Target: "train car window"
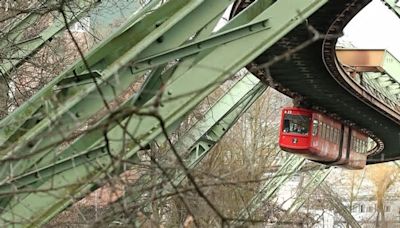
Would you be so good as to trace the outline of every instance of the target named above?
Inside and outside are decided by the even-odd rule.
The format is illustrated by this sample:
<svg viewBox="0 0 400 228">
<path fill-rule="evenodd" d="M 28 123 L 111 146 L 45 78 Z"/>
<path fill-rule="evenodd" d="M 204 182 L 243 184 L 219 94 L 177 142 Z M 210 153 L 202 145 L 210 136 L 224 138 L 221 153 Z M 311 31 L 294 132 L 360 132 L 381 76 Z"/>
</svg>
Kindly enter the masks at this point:
<svg viewBox="0 0 400 228">
<path fill-rule="evenodd" d="M 331 126 L 327 125 L 326 130 L 326 138 L 325 136 L 326 140 L 330 141 L 330 127 Z"/>
<path fill-rule="evenodd" d="M 333 141 L 331 142 L 336 143 L 336 136 L 337 138 L 336 128 L 333 127 L 332 129 L 333 133 L 333 138 L 332 139 Z"/>
<path fill-rule="evenodd" d="M 333 142 L 333 128 L 330 126 L 328 127 L 329 131 L 329 141 L 332 142 Z"/>
<path fill-rule="evenodd" d="M 326 130 L 326 125 L 327 124 L 323 123 L 322 128 L 322 138 L 325 139 L 326 139 L 326 134 L 327 128 Z"/>
<path fill-rule="evenodd" d="M 325 129 L 326 127 L 325 131 L 325 135 L 324 138 L 327 140 L 329 140 L 329 126 L 328 125 L 324 125 L 326 126 Z"/>
<path fill-rule="evenodd" d="M 338 129 L 334 128 L 334 143 L 338 144 Z"/>
<path fill-rule="evenodd" d="M 329 125 L 325 124 L 325 137 L 323 137 L 327 140 L 329 140 L 329 131 L 328 126 Z"/>
<path fill-rule="evenodd" d="M 358 151 L 358 139 L 356 138 L 354 138 L 354 149 L 357 153 Z"/>
<path fill-rule="evenodd" d="M 284 117 L 283 132 L 288 133 L 294 133 L 307 135 L 309 131 L 310 119 L 310 117 L 301 115 L 299 115 L 285 114 Z"/>
<path fill-rule="evenodd" d="M 327 126 L 326 129 L 326 137 L 325 135 L 326 140 L 330 141 L 330 137 L 329 139 L 330 135 L 330 126 L 329 125 L 325 125 Z"/>
<path fill-rule="evenodd" d="M 313 120 L 313 124 L 312 135 L 315 136 L 317 135 L 318 131 L 319 121 L 317 120 Z"/>
<path fill-rule="evenodd" d="M 361 153 L 365 153 L 365 145 L 364 141 L 361 141 Z"/>
<path fill-rule="evenodd" d="M 355 149 L 354 146 L 354 137 L 351 137 L 350 144 L 350 150 L 354 150 Z"/>
<path fill-rule="evenodd" d="M 321 139 L 322 137 L 322 129 L 323 127 L 322 122 L 319 122 L 319 126 L 318 135 Z"/>
</svg>

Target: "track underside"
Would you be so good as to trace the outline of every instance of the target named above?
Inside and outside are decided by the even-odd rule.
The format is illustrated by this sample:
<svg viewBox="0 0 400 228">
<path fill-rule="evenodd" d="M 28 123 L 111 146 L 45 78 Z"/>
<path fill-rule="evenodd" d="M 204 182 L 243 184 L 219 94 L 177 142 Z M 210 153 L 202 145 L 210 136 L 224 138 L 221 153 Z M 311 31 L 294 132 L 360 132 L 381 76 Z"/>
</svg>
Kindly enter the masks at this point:
<svg viewBox="0 0 400 228">
<path fill-rule="evenodd" d="M 326 35 L 324 39 L 320 39 L 290 56 L 289 60 L 281 61 L 262 71 L 269 72 L 278 90 L 292 97 L 300 97 L 303 103 L 310 106 L 314 109 L 321 110 L 343 121 L 360 129 L 365 132 L 378 143 L 374 153 L 369 156 L 367 163 L 371 164 L 400 159 L 400 144 L 399 137 L 400 133 L 399 116 L 381 109 L 378 103 L 369 101 L 346 83 L 336 61 L 335 48 L 336 42 L 346 24 L 363 8 L 371 1 L 363 0 L 349 1 L 342 0 L 338 1 L 330 1 L 315 13 L 307 19 L 306 23 L 293 30 L 262 55 L 256 59 L 255 63 L 259 65 L 267 62 L 279 55 L 298 46 L 311 39 L 312 35 L 308 26 L 309 24 L 320 33 Z M 261 75 L 261 79 L 266 77 Z"/>
</svg>

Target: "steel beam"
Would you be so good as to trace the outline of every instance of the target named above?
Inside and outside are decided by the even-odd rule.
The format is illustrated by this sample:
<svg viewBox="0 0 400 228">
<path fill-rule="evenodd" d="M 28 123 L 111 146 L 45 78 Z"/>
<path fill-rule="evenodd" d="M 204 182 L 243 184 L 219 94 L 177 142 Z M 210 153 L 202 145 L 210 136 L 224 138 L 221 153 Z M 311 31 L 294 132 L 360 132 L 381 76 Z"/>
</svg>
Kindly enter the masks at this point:
<svg viewBox="0 0 400 228">
<path fill-rule="evenodd" d="M 238 220 L 235 224 L 243 224 L 246 220 L 250 220 L 255 211 L 262 206 L 265 202 L 273 197 L 281 186 L 293 176 L 298 171 L 299 171 L 304 164 L 305 163 L 305 159 L 297 155 L 290 154 L 282 163 L 283 163 L 277 172 L 262 186 L 260 191 L 251 199 L 246 207 L 239 214 Z"/>
<path fill-rule="evenodd" d="M 21 41 L 23 31 L 31 26 L 34 21 L 36 21 L 40 15 L 35 12 L 31 12 L 21 18 L 16 18 L 10 23 L 6 26 L 5 25 L 5 30 L 0 33 L 2 33 L 2 37 L 0 39 L 0 49 L 6 47 L 11 44 L 17 43 Z M 48 2 L 49 1 L 45 1 L 44 3 L 38 5 L 42 6 Z M 31 5 L 34 6 L 34 4 Z"/>
<path fill-rule="evenodd" d="M 253 76 L 249 74 L 237 83 L 206 112 L 201 120 L 196 123 L 182 136 L 178 140 L 174 147 L 182 156 L 185 162 L 185 166 L 191 170 L 195 168 L 208 153 L 220 140 L 236 122 L 241 115 L 262 95 L 266 88 L 266 86 Z M 138 202 L 139 197 L 146 192 L 141 191 L 150 187 L 145 184 L 134 183 L 132 187 L 128 188 L 124 198 L 122 198 L 117 202 L 110 206 L 113 210 L 113 215 L 123 210 L 119 205 L 127 205 L 131 202 Z M 179 186 L 186 176 L 186 173 L 181 169 L 171 175 L 172 184 L 170 183 L 157 193 L 157 197 L 161 198 L 165 195 L 169 195 L 175 191 L 170 185 Z M 153 183 L 150 176 L 142 176 L 140 179 L 141 183 Z M 154 182 L 158 184 L 162 181 L 161 179 Z M 172 151 L 167 152 L 172 154 Z"/>
<path fill-rule="evenodd" d="M 303 205 L 311 196 L 313 193 L 320 185 L 326 178 L 329 174 L 331 170 L 332 169 L 322 169 L 312 172 L 308 172 L 308 174 L 307 174 L 310 178 L 308 182 L 294 201 L 290 206 L 286 213 L 288 215 L 290 215 L 298 211 Z"/>
<path fill-rule="evenodd" d="M 342 203 L 341 199 L 338 197 L 336 193 L 332 191 L 331 187 L 324 183 L 321 183 L 320 187 L 321 187 L 323 193 L 328 201 L 336 210 L 336 212 L 340 214 L 352 228 L 361 228 L 360 224 L 358 223 L 352 215 Z"/>
<path fill-rule="evenodd" d="M 120 43 L 122 38 L 129 39 L 130 43 L 124 42 L 124 46 L 119 46 L 119 51 L 125 46 L 129 50 L 113 64 L 106 68 L 102 73 L 102 83 L 89 86 L 71 94 L 69 99 L 65 103 L 45 114 L 46 117 L 42 120 L 30 131 L 25 134 L 16 141 L 17 146 L 2 151 L 2 155 L 13 156 L 29 153 L 34 153 L 30 161 L 17 161 L 16 166 L 12 165 L 16 169 L 14 174 L 19 175 L 30 166 L 32 162 L 41 158 L 50 149 L 54 148 L 54 145 L 64 141 L 68 134 L 78 127 L 80 123 L 84 122 L 91 116 L 106 106 L 105 102 L 111 102 L 137 79 L 139 75 L 132 75 L 130 68 L 122 67 L 139 53 L 159 38 L 160 34 L 163 34 L 182 19 L 190 12 L 200 5 L 203 0 L 198 0 L 188 3 L 177 1 L 171 1 L 160 7 L 158 11 L 158 15 L 152 14 L 142 20 L 138 25 L 131 28 L 130 33 L 135 33 L 138 38 L 128 37 L 126 32 L 123 37 L 119 36 L 108 43 L 100 47 L 102 53 L 96 52 L 85 60 L 92 65 L 99 65 L 98 61 L 112 58 L 112 56 L 106 54 L 115 43 Z M 160 26 L 153 30 L 153 27 L 162 20 L 167 26 Z M 10 171 L 4 169 L 0 174 L 4 179 L 4 174 Z M 37 143 L 34 146 L 29 143 L 33 141 Z M 85 66 L 81 66 L 81 73 Z M 39 140 L 47 137 L 45 141 Z M 111 77 L 115 75 L 119 75 L 119 77 Z M 52 82 L 58 82 L 58 78 Z M 38 150 L 42 152 L 34 154 Z M 48 138 L 49 134 L 53 137 Z M 136 43 L 133 47 L 128 45 L 132 45 Z"/>
<path fill-rule="evenodd" d="M 56 94 L 63 85 L 63 81 L 71 75 L 82 75 L 87 70 L 83 61 L 79 60 L 69 69 L 62 73 L 51 82 L 45 86 L 30 99 L 0 122 L 0 146 L 5 147 L 8 140 L 12 137 L 16 138 L 15 135 L 20 128 L 29 120 L 33 120 L 37 122 L 41 120 L 46 116 L 46 112 L 40 109 L 46 101 L 51 101 L 51 97 L 57 97 L 57 100 L 64 100 L 68 97 L 73 95 L 77 92 L 72 89 L 64 89 L 61 94 Z M 153 0 L 148 4 L 142 10 L 133 16 L 113 37 L 109 38 L 88 53 L 85 58 L 88 63 L 92 60 L 98 62 L 92 71 L 93 74 L 97 70 L 102 71 L 120 56 L 128 50 L 134 44 L 131 42 L 122 42 L 130 37 L 134 36 L 134 29 L 129 30 L 135 23 L 140 18 L 146 13 L 155 7 L 161 0 Z M 109 50 L 114 50 L 115 56 L 108 56 L 108 58 L 103 58 Z M 56 30 L 53 28 L 49 28 L 50 31 Z M 103 56 L 102 60 L 99 56 Z M 35 117 L 39 115 L 39 119 Z M 118 49 L 114 48 L 118 46 Z"/>
<path fill-rule="evenodd" d="M 293 214 L 297 212 L 307 200 L 311 197 L 313 193 L 317 188 L 322 189 L 322 191 L 326 197 L 327 200 L 346 221 L 352 227 L 361 227 L 359 224 L 347 209 L 342 203 L 339 197 L 333 192 L 329 186 L 323 182 L 330 173 L 332 169 L 322 169 L 313 172 L 309 172 L 307 174 L 310 178 L 308 182 L 303 189 L 290 206 L 283 217 L 285 221 L 289 220 Z M 279 227 L 279 224 L 276 225 Z"/>
<path fill-rule="evenodd" d="M 389 9 L 391 9 L 400 19 L 400 2 L 397 0 L 381 0 L 385 5 L 389 7 Z"/>
<path fill-rule="evenodd" d="M 68 22 L 64 22 L 63 16 L 60 15 L 54 18 L 52 24 L 38 35 L 27 40 L 21 40 L 23 31 L 30 26 L 33 21 L 37 20 L 41 16 L 37 13 L 33 12 L 28 15 L 10 30 L 0 43 L 0 48 L 14 50 L 9 53 L 6 52 L 5 58 L 3 62 L 0 66 L 0 73 L 8 77 L 11 72 L 27 60 L 31 56 L 35 53 L 48 41 L 65 29 L 66 26 L 79 20 L 82 16 L 86 14 L 90 8 L 96 1 L 78 1 L 76 5 L 71 5 L 65 4 L 62 9 L 65 13 Z"/>
<path fill-rule="evenodd" d="M 107 173 L 111 172 L 119 163 L 113 158 L 117 157 L 124 159 L 131 157 L 140 148 L 162 132 L 160 128 L 160 118 L 164 127 L 168 127 L 187 113 L 231 74 L 235 72 L 260 54 L 296 26 L 313 12 L 323 5 L 327 1 L 319 1 L 299 0 L 295 2 L 287 0 L 281 0 L 259 14 L 255 20 L 269 20 L 270 29 L 228 43 L 212 50 L 204 56 L 199 57 L 184 74 L 176 75 L 174 80 L 165 86 L 166 96 L 160 101 L 162 105 L 154 112 L 153 108 L 154 98 L 147 103 L 151 108 L 141 110 L 140 116 L 136 116 L 123 121 L 122 125 L 127 127 L 116 126 L 107 132 L 108 143 L 107 148 L 110 156 L 96 158 L 96 162 L 75 167 L 61 174 L 53 176 L 52 180 L 38 187 L 36 191 L 21 199 L 9 204 L 2 214 L 3 221 L 16 220 L 23 222 L 29 221 L 33 225 L 40 224 L 58 209 L 70 203 L 70 197 L 89 190 L 91 186 L 86 183 L 92 183 L 104 177 Z M 121 65 L 113 65 L 103 73 L 103 77 L 108 78 L 120 69 Z M 139 145 L 134 141 L 127 145 L 122 139 L 128 139 L 131 137 L 140 141 Z M 50 187 L 54 190 L 41 194 L 41 189 Z M 131 59 L 126 56 L 122 56 L 120 64 Z M 126 148 L 132 148 L 127 153 Z M 66 189 L 61 186 L 70 186 Z M 126 129 L 130 130 L 128 136 Z M 171 1 L 167 3 L 176 3 Z M 80 100 L 81 96 L 76 98 Z"/>
</svg>

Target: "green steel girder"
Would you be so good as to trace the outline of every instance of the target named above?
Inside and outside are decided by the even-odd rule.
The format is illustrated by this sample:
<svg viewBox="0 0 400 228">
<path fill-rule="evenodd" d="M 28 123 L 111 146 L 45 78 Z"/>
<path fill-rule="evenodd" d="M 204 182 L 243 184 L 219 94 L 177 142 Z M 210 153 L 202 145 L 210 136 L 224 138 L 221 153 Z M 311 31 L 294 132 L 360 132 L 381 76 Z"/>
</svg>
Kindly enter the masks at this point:
<svg viewBox="0 0 400 228">
<path fill-rule="evenodd" d="M 359 224 L 345 206 L 343 205 L 341 200 L 333 190 L 325 183 L 321 183 L 320 186 L 322 190 L 324 195 L 325 195 L 327 200 L 346 221 L 351 227 L 356 228 L 361 228 L 360 224 Z"/>
<path fill-rule="evenodd" d="M 303 205 L 311 196 L 312 194 L 316 189 L 326 178 L 329 174 L 331 170 L 332 169 L 321 169 L 316 171 L 310 172 L 307 173 L 310 178 L 307 183 L 291 205 L 290 206 L 287 211 L 286 214 L 290 215 L 298 211 Z"/>
<path fill-rule="evenodd" d="M 400 19 L 400 4 L 398 0 L 380 0 L 382 1 L 399 17 Z"/>
<path fill-rule="evenodd" d="M 38 19 L 40 15 L 37 13 L 32 12 L 20 18 L 17 18 L 7 25 L 5 31 L 2 31 L 2 35 L 3 35 L 0 40 L 0 50 L 8 45 L 20 42 L 21 38 L 22 38 L 22 34 L 25 29 L 29 28 L 29 26 Z M 49 1 L 45 1 L 42 5 L 47 3 Z"/>
<path fill-rule="evenodd" d="M 67 89 L 63 90 L 63 93 L 56 95 L 54 89 L 67 77 L 73 75 L 77 75 L 85 73 L 84 61 L 80 60 L 75 63 L 72 67 L 61 74 L 45 86 L 20 107 L 0 122 L 0 146 L 6 146 L 4 145 L 21 127 L 27 121 L 28 121 L 38 114 L 35 114 L 38 110 L 44 113 L 39 115 L 43 117 L 47 115 L 43 110 L 39 110 L 45 101 L 50 99 L 55 96 L 58 96 L 61 101 L 66 99 L 61 97 L 72 96 L 76 91 L 72 89 L 70 93 L 66 93 Z M 148 4 L 141 11 L 133 16 L 124 26 L 123 32 L 118 33 L 105 41 L 86 55 L 86 61 L 98 58 L 96 59 L 102 64 L 97 64 L 96 69 L 90 69 L 94 72 L 103 70 L 129 49 L 134 44 L 131 42 L 123 42 L 134 35 L 135 31 L 132 31 L 132 25 L 140 18 L 151 9 L 155 7 L 161 0 L 153 0 Z M 110 49 L 115 51 L 112 51 L 118 55 L 113 58 L 102 59 L 95 56 L 106 56 Z"/>
<path fill-rule="evenodd" d="M 301 169 L 305 162 L 305 159 L 297 155 L 291 154 L 283 161 L 283 163 L 277 172 L 262 186 L 260 191 L 249 201 L 248 206 L 241 211 L 239 215 L 239 219 L 235 224 L 243 224 L 247 219 L 251 218 L 254 212 L 263 205 L 263 203 L 272 198 L 283 184 L 290 179 L 291 176 Z"/>
<path fill-rule="evenodd" d="M 240 27 L 238 30 L 234 30 L 234 34 L 237 31 L 241 32 L 239 33 L 239 37 L 243 37 L 243 35 L 241 34 L 244 27 Z M 257 31 L 257 25 L 261 24 L 262 23 L 257 23 L 256 24 L 252 24 L 248 25 L 251 26 L 255 29 L 252 29 Z M 221 35 L 226 36 L 227 36 L 227 33 L 224 33 Z M 232 39 L 233 38 L 228 37 L 228 39 Z M 233 39 L 238 39 L 237 38 L 237 37 L 235 38 L 234 36 Z M 193 23 L 191 26 L 193 27 Z M 85 145 L 87 145 L 86 142 Z M 262 27 L 264 26 L 259 26 Z M 252 33 L 251 31 L 250 34 Z M 102 137 L 101 135 L 100 138 Z M 67 154 L 69 154 L 68 152 Z M 181 26 L 180 27 L 181 29 Z M 36 166 L 35 167 L 36 169 Z"/>
<path fill-rule="evenodd" d="M 290 206 L 286 212 L 284 219 L 286 220 L 290 219 L 290 215 L 291 215 L 297 212 L 307 200 L 311 197 L 313 193 L 317 188 L 321 188 L 328 199 L 328 201 L 346 221 L 352 227 L 357 227 L 357 228 L 361 227 L 359 224 L 343 204 L 337 195 L 332 191 L 330 187 L 323 182 L 330 173 L 332 169 L 321 169 L 319 170 L 306 173 L 310 178 L 308 182 L 294 201 Z"/>
<path fill-rule="evenodd" d="M 197 165 L 219 141 L 231 127 L 235 124 L 238 119 L 263 93 L 268 88 L 250 73 L 231 88 L 208 112 L 204 115 L 202 119 L 192 126 L 191 128 L 175 145 L 176 150 L 180 152 L 190 152 L 187 154 L 183 153 L 186 166 L 191 169 Z M 177 185 L 187 176 L 183 171 L 175 174 L 175 185 Z"/>
<path fill-rule="evenodd" d="M 65 29 L 65 25 L 75 22 L 81 17 L 88 12 L 90 7 L 97 3 L 97 1 L 80 0 L 76 5 L 64 5 L 63 10 L 68 21 L 66 23 L 61 15 L 56 17 L 51 25 L 35 37 L 28 40 L 21 40 L 21 36 L 24 30 L 31 25 L 31 23 L 37 19 L 40 15 L 34 12 L 29 14 L 9 31 L 10 34 L 3 38 L 3 39 L 0 43 L 0 48 L 13 49 L 11 56 L 4 56 L 9 59 L 8 61 L 4 60 L 0 67 L 0 73 L 7 76 L 15 69 L 27 60 L 27 58 L 31 56 L 35 53 L 48 41 Z M 7 42 L 3 40 L 7 38 Z"/>
<path fill-rule="evenodd" d="M 228 1 L 219 1 L 218 3 L 214 3 L 212 7 L 216 10 L 222 10 L 221 6 L 226 7 L 224 6 L 230 2 Z M 187 34 L 187 36 L 190 36 L 190 34 L 195 32 L 196 27 L 195 24 L 191 23 L 190 25 L 191 29 L 185 29 L 188 31 L 183 34 Z M 164 46 L 161 50 L 166 49 L 169 47 L 168 45 L 177 45 L 176 41 L 173 39 L 168 40 L 170 41 L 164 42 L 168 46 Z M 179 24 L 175 30 L 181 29 L 189 26 L 188 23 L 183 22 Z M 80 114 L 80 119 L 84 119 L 84 117 L 86 117 L 90 116 L 90 115 L 81 111 Z M 196 20 L 197 23 L 198 21 L 198 25 L 201 26 L 205 23 L 205 20 Z M 207 8 L 206 7 L 211 5 L 209 2 L 208 5 L 204 5 L 199 11 L 203 11 Z M 90 110 L 86 110 L 84 111 L 90 111 L 90 113 L 94 113 L 93 106 L 94 105 L 91 105 Z M 182 41 L 186 38 L 182 36 L 176 40 L 181 40 L 177 42 L 180 42 Z M 64 116 L 66 116 L 66 118 L 72 118 L 71 117 L 68 113 Z M 160 44 L 156 44 L 153 46 L 157 46 L 159 50 L 160 48 Z M 126 72 L 130 75 L 131 70 L 126 70 Z M 90 103 L 94 103 L 93 98 L 91 98 Z M 88 109 L 88 105 L 81 105 L 87 108 Z M 175 43 L 171 43 L 171 40 L 174 40 Z M 69 122 L 64 120 L 60 122 Z M 97 102 L 101 105 L 101 101 Z M 128 83 L 120 83 L 123 84 L 130 84 Z M 115 88 L 114 90 L 111 92 L 115 92 Z M 65 119 L 68 120 L 72 121 L 69 119 Z M 168 34 L 165 35 L 168 36 Z M 96 93 L 96 91 L 93 92 Z M 65 128 L 64 131 L 65 133 Z"/>
<path fill-rule="evenodd" d="M 266 89 L 265 85 L 252 75 L 250 73 L 238 82 L 226 93 L 204 114 L 203 118 L 194 124 L 184 135 L 180 137 L 178 141 L 174 146 L 177 151 L 181 154 L 185 162 L 185 166 L 190 169 L 194 169 L 208 153 L 219 141 L 231 127 L 235 124 L 238 119 L 263 93 Z M 112 206 L 114 211 L 118 208 L 122 200 L 124 205 L 130 202 L 136 202 L 142 193 L 141 189 L 146 189 L 146 187 L 135 183 L 132 187 L 128 189 L 124 197 Z M 170 184 L 178 186 L 186 176 L 184 171 L 179 169 L 173 176 L 172 181 L 168 186 L 163 188 L 158 194 L 161 197 L 174 191 L 171 186 Z M 151 176 L 140 177 L 141 182 L 146 182 L 150 184 Z M 155 182 L 160 183 L 161 179 Z"/>
<path fill-rule="evenodd" d="M 277 2 L 258 16 L 256 20 L 270 19 L 270 29 L 233 41 L 214 49 L 201 59 L 197 59 L 185 73 L 178 76 L 166 86 L 167 96 L 160 101 L 164 105 L 159 107 L 157 114 L 162 119 L 165 126 L 169 126 L 188 112 L 227 77 L 238 70 L 257 56 L 297 25 L 327 1 L 320 1 L 301 0 L 294 2 L 287 0 L 282 0 Z M 96 159 L 96 163 L 90 164 L 93 166 L 85 165 L 77 166 L 61 174 L 54 176 L 53 180 L 41 185 L 38 189 L 53 187 L 54 191 L 46 193 L 34 192 L 22 199 L 10 204 L 1 216 L 4 220 L 17 219 L 22 222 L 26 221 L 25 216 L 32 225 L 40 224 L 61 208 L 69 204 L 71 200 L 70 196 L 87 191 L 91 186 L 86 184 L 91 183 L 105 176 L 105 172 L 110 172 L 116 164 L 110 157 Z M 131 136 L 140 140 L 143 146 L 163 131 L 159 127 L 159 119 L 144 114 L 139 117 L 134 117 L 123 122 L 131 132 Z M 123 156 L 121 158 L 128 158 L 135 154 L 141 145 L 133 144 L 130 152 L 124 152 L 125 144 L 121 139 L 127 138 L 125 128 L 117 126 L 108 132 L 110 154 Z M 63 186 L 69 183 L 76 183 L 67 189 L 58 187 Z M 113 69 L 108 69 L 105 75 L 109 77 L 117 65 Z M 142 113 L 148 112 L 152 113 L 151 109 L 144 109 Z M 149 106 L 154 102 L 153 98 L 148 102 Z M 173 97 L 177 99 L 169 99 Z"/>
<path fill-rule="evenodd" d="M 83 152 L 84 155 L 89 148 L 96 147 L 99 145 L 104 145 L 103 133 L 100 131 L 92 132 L 80 138 L 75 142 L 73 146 L 69 148 L 64 151 L 59 155 L 50 156 L 46 159 L 42 159 L 35 167 L 40 166 L 38 167 L 45 166 L 56 158 L 59 159 L 63 159 L 69 156 L 73 156 L 74 154 Z M 170 78 L 172 73 L 174 72 L 174 68 L 171 68 L 161 75 L 162 68 L 158 68 L 152 72 L 148 77 L 141 90 L 134 98 L 133 105 L 137 107 L 140 107 L 156 94 L 159 91 L 161 84 L 166 82 Z M 98 125 L 108 125 L 111 129 L 116 123 L 108 123 L 110 119 L 104 118 Z M 128 107 L 132 104 L 130 102 L 126 102 L 121 108 Z M 193 27 L 193 23 L 189 26 Z M 202 8 L 207 10 L 207 7 Z M 183 28 L 181 24 L 180 28 Z"/>
<path fill-rule="evenodd" d="M 70 150 L 67 149 L 67 150 L 63 152 L 62 157 L 69 156 L 71 156 L 72 155 L 74 151 L 80 152 L 81 151 L 87 150 L 87 148 L 90 148 L 89 143 L 90 140 L 91 145 L 99 145 L 92 142 L 97 141 L 102 141 L 103 134 L 100 132 L 93 132 L 95 133 L 90 133 L 86 136 L 83 137 L 76 146 L 70 148 L 73 148 Z M 54 161 L 54 156 L 60 157 L 60 156 L 54 154 L 51 156 L 45 161 Z M 142 98 L 141 101 L 142 103 L 145 99 L 141 95 L 140 97 Z M 45 162 L 43 163 L 43 158 L 41 162 L 43 165 L 48 164 Z M 148 87 L 143 90 L 147 91 Z M 108 121 L 108 119 L 103 120 L 106 121 Z M 86 137 L 89 140 L 85 140 Z M 193 23 L 191 25 L 193 28 Z M 163 77 L 167 78 L 165 76 L 165 75 Z"/>
<path fill-rule="evenodd" d="M 253 23 L 246 24 L 242 26 L 213 35 L 208 38 L 184 45 L 175 49 L 166 51 L 166 52 L 151 56 L 139 59 L 133 63 L 134 70 L 140 71 L 158 66 L 169 62 L 173 59 L 180 59 L 197 53 L 204 50 L 216 47 L 235 40 L 264 30 L 269 29 L 268 24 L 268 19 L 264 20 Z"/>
<path fill-rule="evenodd" d="M 103 71 L 103 80 L 111 79 L 98 85 L 92 85 L 79 91 L 70 98 L 65 104 L 49 113 L 46 114 L 46 118 L 42 120 L 32 129 L 25 134 L 16 142 L 17 146 L 11 148 L 2 152 L 3 156 L 7 154 L 15 156 L 31 152 L 44 150 L 30 157 L 30 161 L 18 161 L 12 165 L 16 175 L 23 173 L 29 166 L 37 160 L 50 149 L 54 149 L 50 146 L 63 141 L 69 132 L 75 129 L 79 124 L 87 119 L 105 106 L 104 102 L 112 101 L 117 96 L 130 86 L 138 77 L 131 74 L 130 69 L 123 67 L 130 59 L 135 57 L 139 52 L 143 50 L 165 32 L 182 19 L 203 1 L 197 0 L 187 4 L 181 1 L 171 1 L 160 7 L 157 15 L 151 14 L 144 18 L 137 29 L 134 25 L 132 29 L 136 28 L 136 32 L 140 34 L 138 40 L 133 39 L 133 37 L 124 37 L 127 39 L 138 42 L 125 54 Z M 102 59 L 96 51 L 94 57 L 90 54 L 87 60 L 96 62 Z M 162 16 L 165 26 L 160 26 L 155 29 L 150 26 L 159 23 Z M 3 179 L 10 171 L 4 168 L 0 175 Z M 33 141 L 37 143 L 33 146 L 29 144 Z M 104 55 L 105 58 L 111 58 L 110 55 Z M 40 138 L 47 138 L 45 141 L 40 141 Z M 119 77 L 111 77 L 115 74 L 119 75 Z M 108 42 L 105 46 L 109 45 Z"/>
</svg>

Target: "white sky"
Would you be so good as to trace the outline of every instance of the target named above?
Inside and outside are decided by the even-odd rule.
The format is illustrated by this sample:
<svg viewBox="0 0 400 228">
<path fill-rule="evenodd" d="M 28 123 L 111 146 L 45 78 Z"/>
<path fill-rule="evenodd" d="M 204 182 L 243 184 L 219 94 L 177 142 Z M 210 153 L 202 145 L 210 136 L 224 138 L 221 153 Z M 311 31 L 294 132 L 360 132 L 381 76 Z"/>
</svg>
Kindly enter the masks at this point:
<svg viewBox="0 0 400 228">
<path fill-rule="evenodd" d="M 344 34 L 343 41 L 349 41 L 358 48 L 368 48 L 375 49 L 380 48 L 388 50 L 400 60 L 400 19 L 379 0 L 374 0 L 370 4 L 363 9 L 347 26 L 344 30 Z"/>
<path fill-rule="evenodd" d="M 374 0 L 351 20 L 344 30 L 344 36 L 340 39 L 343 41 L 352 43 L 356 48 L 375 49 L 387 49 L 400 60 L 400 19 L 379 0 Z M 216 30 L 223 26 L 227 21 L 223 19 L 218 24 Z M 224 14 L 223 18 L 227 18 L 229 17 L 230 7 Z"/>
</svg>

